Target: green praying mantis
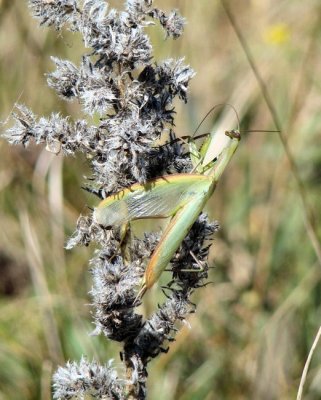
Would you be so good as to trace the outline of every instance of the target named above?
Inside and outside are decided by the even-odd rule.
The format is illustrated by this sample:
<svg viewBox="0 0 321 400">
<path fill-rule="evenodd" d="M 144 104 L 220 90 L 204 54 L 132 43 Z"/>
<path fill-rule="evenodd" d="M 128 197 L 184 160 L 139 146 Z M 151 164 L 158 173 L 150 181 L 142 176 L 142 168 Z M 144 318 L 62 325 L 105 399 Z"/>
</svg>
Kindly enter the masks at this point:
<svg viewBox="0 0 321 400">
<path fill-rule="evenodd" d="M 126 232 L 129 223 L 135 220 L 147 218 L 171 218 L 147 265 L 140 290 L 136 299 L 141 299 L 145 292 L 153 286 L 167 266 L 216 188 L 217 183 L 237 148 L 241 137 L 239 130 L 225 131 L 228 141 L 226 145 L 213 161 L 204 163 L 212 136 L 208 137 L 198 151 L 194 141 L 189 142 L 191 159 L 193 166 L 192 173 L 173 174 L 160 177 L 149 181 L 145 184 L 135 184 L 108 197 L 101 201 L 94 211 L 93 217 L 95 222 L 105 227 L 113 226 L 121 228 L 121 232 Z"/>
</svg>

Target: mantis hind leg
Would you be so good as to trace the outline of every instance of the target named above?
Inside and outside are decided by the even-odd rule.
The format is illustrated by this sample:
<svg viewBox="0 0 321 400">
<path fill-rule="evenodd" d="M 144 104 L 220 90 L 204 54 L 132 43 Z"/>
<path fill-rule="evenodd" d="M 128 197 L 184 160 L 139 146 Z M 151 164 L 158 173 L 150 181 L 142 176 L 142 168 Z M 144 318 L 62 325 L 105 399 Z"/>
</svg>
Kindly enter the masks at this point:
<svg viewBox="0 0 321 400">
<path fill-rule="evenodd" d="M 204 269 L 204 265 L 206 262 L 198 260 L 194 253 L 191 251 L 190 250 L 190 254 L 196 263 L 198 267 L 199 268 L 193 269 L 181 269 L 178 271 L 183 272 L 203 272 L 205 268 Z"/>
<path fill-rule="evenodd" d="M 119 246 L 121 254 L 122 257 L 124 261 L 130 262 L 131 257 L 130 256 L 128 249 L 128 244 L 130 240 L 130 232 L 131 234 L 130 224 L 127 222 L 120 227 L 120 241 Z"/>
<path fill-rule="evenodd" d="M 114 254 L 110 257 L 109 261 L 111 262 L 119 253 L 119 250 L 123 260 L 130 261 L 130 257 L 127 250 L 127 245 L 129 241 L 130 235 L 130 227 L 129 222 L 127 222 L 122 225 L 121 225 L 119 233 L 120 236 L 119 243 L 116 247 L 116 250 Z"/>
<path fill-rule="evenodd" d="M 191 251 L 189 252 L 192 257 L 196 263 L 198 267 L 197 269 L 188 268 L 184 269 L 179 269 L 180 272 L 201 272 L 205 269 L 203 264 L 205 264 L 204 260 L 203 262 L 197 259 L 196 255 Z M 166 272 L 173 272 L 173 269 L 171 268 L 169 268 L 164 270 Z"/>
</svg>

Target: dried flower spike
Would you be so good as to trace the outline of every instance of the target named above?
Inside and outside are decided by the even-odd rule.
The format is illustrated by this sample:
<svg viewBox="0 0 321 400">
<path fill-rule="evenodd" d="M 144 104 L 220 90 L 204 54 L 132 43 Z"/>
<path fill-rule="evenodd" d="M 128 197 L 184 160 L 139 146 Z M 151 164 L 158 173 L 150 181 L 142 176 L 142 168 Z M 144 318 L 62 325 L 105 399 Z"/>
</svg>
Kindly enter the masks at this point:
<svg viewBox="0 0 321 400">
<path fill-rule="evenodd" d="M 104 0 L 29 0 L 30 9 L 41 25 L 50 26 L 59 31 L 65 29 L 81 35 L 86 50 L 78 64 L 53 56 L 55 70 L 47 75 L 48 84 L 64 101 L 78 101 L 87 117 L 76 121 L 54 112 L 50 117 L 38 117 L 25 106 L 19 105 L 14 115 L 15 125 L 6 132 L 5 136 L 10 143 L 28 146 L 31 141 L 45 145 L 47 150 L 56 154 L 73 155 L 79 152 L 84 153 L 93 173 L 84 184 L 86 189 L 104 199 L 134 185 L 144 190 L 147 182 L 159 182 L 157 178 L 167 175 L 181 179 L 183 175 L 172 175 L 193 170 L 193 158 L 183 149 L 183 145 L 175 139 L 173 102 L 176 97 L 186 102 L 189 82 L 195 74 L 182 58 L 165 60 L 157 63 L 153 60 L 152 45 L 144 28 L 159 23 L 164 30 L 166 37 L 176 39 L 182 34 L 185 22 L 175 9 L 168 14 L 154 6 L 154 0 L 127 0 L 123 11 L 115 10 Z M 173 277 L 165 289 L 167 300 L 146 321 L 137 311 L 134 304 L 146 263 L 162 241 L 159 234 L 147 233 L 140 239 L 134 237 L 131 241 L 108 217 L 103 224 L 96 214 L 79 217 L 76 230 L 67 243 L 67 248 L 96 242 L 99 247 L 89 264 L 93 279 L 91 294 L 95 328 L 93 334 L 102 334 L 112 340 L 123 343 L 122 360 L 124 364 L 124 372 L 115 369 L 111 361 L 104 365 L 87 361 L 84 356 L 79 363 L 71 362 L 58 369 L 53 378 L 54 399 L 82 399 L 90 395 L 96 398 L 125 399 L 129 398 L 146 399 L 147 364 L 153 358 L 167 350 L 165 346 L 172 341 L 178 326 L 196 308 L 189 299 L 194 290 L 204 285 L 208 269 L 206 262 L 209 246 L 206 242 L 217 229 L 217 224 L 209 223 L 204 213 L 199 216 L 202 207 L 197 208 L 177 246 L 169 252 L 173 270 Z M 88 123 L 92 116 L 99 116 L 99 124 Z M 169 203 L 167 199 L 159 197 L 155 204 Z M 147 207 L 142 197 L 135 207 Z M 158 145 L 159 140 L 169 138 L 165 145 Z"/>
</svg>

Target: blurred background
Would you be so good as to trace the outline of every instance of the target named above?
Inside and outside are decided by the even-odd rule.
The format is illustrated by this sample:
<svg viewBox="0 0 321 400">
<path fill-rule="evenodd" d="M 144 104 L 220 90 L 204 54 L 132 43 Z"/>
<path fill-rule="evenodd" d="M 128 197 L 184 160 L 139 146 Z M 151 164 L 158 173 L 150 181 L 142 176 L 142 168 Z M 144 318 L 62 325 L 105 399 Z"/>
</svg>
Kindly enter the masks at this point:
<svg viewBox="0 0 321 400">
<path fill-rule="evenodd" d="M 239 148 L 208 206 L 209 215 L 220 222 L 221 230 L 216 236 L 210 255 L 212 284 L 194 294 L 197 311 L 180 330 L 169 352 L 152 361 L 149 366 L 149 399 L 185 400 L 238 399 L 294 399 L 308 353 L 321 322 L 321 271 L 305 221 L 307 207 L 303 205 L 291 168 L 277 133 L 245 133 Z M 101 337 L 88 337 L 92 329 L 89 291 L 92 285 L 87 263 L 94 251 L 94 246 L 65 251 L 63 247 L 67 237 L 73 232 L 78 215 L 85 212 L 98 201 L 81 190 L 83 176 L 90 173 L 84 157 L 64 158 L 48 153 L 41 147 L 11 147 L 1 139 L 0 149 L 0 400 L 51 398 L 51 377 L 56 368 L 69 360 L 79 360 L 82 354 L 103 362 L 114 357 L 116 366 L 121 366 L 119 359 L 120 346 Z M 321 188 L 321 5 L 319 0 L 229 0 L 229 4 L 267 88 L 302 179 L 318 236 L 321 240 L 320 201 Z M 163 0 L 154 3 L 164 9 L 177 8 L 187 20 L 185 33 L 178 41 L 166 40 L 159 28 L 150 30 L 157 60 L 169 57 L 184 57 L 197 73 L 191 84 L 188 105 L 177 103 L 177 134 L 190 134 L 213 105 L 226 102 L 233 104 L 239 112 L 242 129 L 276 129 L 272 116 L 244 52 L 220 1 L 207 0 Z M 54 69 L 50 56 L 68 58 L 78 63 L 83 50 L 80 38 L 72 34 L 39 27 L 28 11 L 25 0 L 0 0 L 0 118 L 6 121 L 16 101 L 24 103 L 40 116 L 58 111 L 75 119 L 84 117 L 79 104 L 62 102 L 46 85 L 45 73 Z M 321 347 L 319 343 L 313 357 L 305 388 L 305 399 L 321 399 Z M 209 117 L 199 133 L 206 132 L 216 127 L 236 128 L 234 115 L 225 107 Z M 147 312 L 163 299 L 157 287 L 147 298 Z"/>
</svg>

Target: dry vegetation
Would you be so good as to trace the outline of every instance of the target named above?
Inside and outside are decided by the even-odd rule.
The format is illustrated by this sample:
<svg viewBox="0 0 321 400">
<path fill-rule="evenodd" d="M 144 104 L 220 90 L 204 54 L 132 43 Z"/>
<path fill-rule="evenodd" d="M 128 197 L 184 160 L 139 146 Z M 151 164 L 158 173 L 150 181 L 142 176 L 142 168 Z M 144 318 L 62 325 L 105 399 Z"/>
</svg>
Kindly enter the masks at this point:
<svg viewBox="0 0 321 400">
<path fill-rule="evenodd" d="M 220 399 L 295 399 L 305 359 L 321 322 L 321 269 L 305 224 L 305 212 L 293 174 L 277 133 L 247 133 L 209 206 L 210 215 L 221 222 L 222 228 L 216 239 L 211 254 L 213 284 L 200 292 L 197 312 L 180 332 L 169 353 L 160 357 L 150 365 L 149 399 Z M 82 353 L 104 361 L 113 355 L 117 363 L 119 350 L 98 337 L 90 338 L 88 334 L 92 329 L 88 293 L 91 283 L 86 264 L 94 248 L 64 252 L 64 240 L 73 230 L 78 214 L 97 201 L 80 189 L 83 174 L 89 173 L 85 159 L 62 159 L 37 148 L 12 148 L 0 141 L 0 272 L 0 400 L 33 399 L 49 399 L 52 372 L 67 359 L 80 359 Z M 303 181 L 309 206 L 313 211 L 316 230 L 321 239 L 320 203 L 321 129 L 320 63 L 321 9 L 319 0 L 304 2 L 297 0 L 230 0 L 230 5 L 267 86 Z M 198 72 L 190 87 L 190 101 L 185 107 L 178 103 L 177 133 L 191 133 L 208 109 L 216 103 L 231 102 L 239 111 L 243 129 L 275 129 L 273 120 L 252 70 L 219 0 L 162 0 L 162 4 L 178 8 L 188 21 L 184 36 L 174 43 L 164 41 L 161 32 L 153 38 L 158 57 L 185 55 L 188 63 Z M 59 37 L 52 30 L 39 28 L 28 12 L 25 1 L 0 0 L 0 60 L 1 118 L 6 119 L 18 98 L 40 115 L 56 110 L 80 117 L 78 105 L 62 103 L 46 85 L 44 73 L 54 68 L 48 56 L 55 55 L 76 60 L 80 51 L 79 39 L 67 33 Z M 319 399 L 321 395 L 321 351 L 317 346 L 306 384 L 305 399 Z M 230 110 L 225 109 L 201 128 L 205 132 L 213 127 L 234 128 L 235 119 Z M 149 300 L 159 295 L 159 290 L 155 290 Z"/>
</svg>

